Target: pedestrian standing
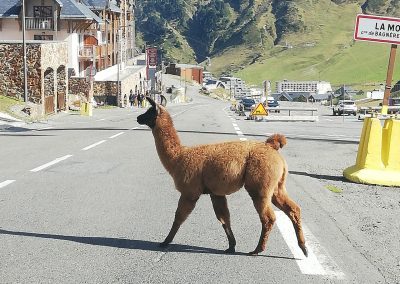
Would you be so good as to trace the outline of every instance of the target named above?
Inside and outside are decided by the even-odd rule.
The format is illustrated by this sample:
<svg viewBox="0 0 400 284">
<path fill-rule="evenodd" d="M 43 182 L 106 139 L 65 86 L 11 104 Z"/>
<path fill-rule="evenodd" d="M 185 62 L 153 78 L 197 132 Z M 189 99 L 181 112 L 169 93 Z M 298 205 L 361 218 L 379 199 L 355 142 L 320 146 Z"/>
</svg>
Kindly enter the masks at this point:
<svg viewBox="0 0 400 284">
<path fill-rule="evenodd" d="M 137 101 L 138 99 L 138 107 L 142 107 L 142 96 L 140 92 L 138 95 Z"/>
<path fill-rule="evenodd" d="M 134 97 L 132 89 L 130 91 L 129 99 L 130 107 L 133 108 L 134 104 Z"/>
</svg>

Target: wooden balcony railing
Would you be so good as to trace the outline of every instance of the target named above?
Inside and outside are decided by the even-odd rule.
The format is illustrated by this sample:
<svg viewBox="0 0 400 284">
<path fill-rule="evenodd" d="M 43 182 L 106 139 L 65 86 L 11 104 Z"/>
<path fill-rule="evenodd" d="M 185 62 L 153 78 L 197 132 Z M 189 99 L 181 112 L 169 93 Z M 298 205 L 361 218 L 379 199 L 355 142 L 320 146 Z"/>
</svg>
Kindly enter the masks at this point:
<svg viewBox="0 0 400 284">
<path fill-rule="evenodd" d="M 54 30 L 54 19 L 51 17 L 26 17 L 25 19 L 26 25 L 26 29 L 29 30 Z"/>
<path fill-rule="evenodd" d="M 79 56 L 82 57 L 89 58 L 93 57 L 93 46 L 91 45 L 84 45 L 79 51 Z M 102 46 L 97 46 L 95 47 L 96 51 L 96 57 L 105 57 L 107 54 L 107 50 L 105 45 L 100 45 Z"/>
</svg>

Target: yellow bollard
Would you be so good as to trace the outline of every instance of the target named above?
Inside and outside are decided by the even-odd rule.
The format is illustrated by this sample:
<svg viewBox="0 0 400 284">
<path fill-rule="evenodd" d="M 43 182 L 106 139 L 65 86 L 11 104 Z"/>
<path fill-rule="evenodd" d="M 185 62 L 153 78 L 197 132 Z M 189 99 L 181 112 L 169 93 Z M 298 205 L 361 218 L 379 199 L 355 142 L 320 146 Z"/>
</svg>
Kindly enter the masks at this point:
<svg viewBox="0 0 400 284">
<path fill-rule="evenodd" d="M 374 184 L 390 186 L 400 186 L 400 120 L 390 119 L 385 120 L 383 129 L 378 118 L 365 118 L 357 154 L 356 164 L 344 170 L 343 175 L 348 179 L 355 182 L 360 183 Z"/>
<path fill-rule="evenodd" d="M 86 116 L 92 116 L 93 114 L 93 107 L 91 103 L 84 102 L 86 103 L 81 103 L 81 106 L 80 111 L 81 115 Z"/>
</svg>

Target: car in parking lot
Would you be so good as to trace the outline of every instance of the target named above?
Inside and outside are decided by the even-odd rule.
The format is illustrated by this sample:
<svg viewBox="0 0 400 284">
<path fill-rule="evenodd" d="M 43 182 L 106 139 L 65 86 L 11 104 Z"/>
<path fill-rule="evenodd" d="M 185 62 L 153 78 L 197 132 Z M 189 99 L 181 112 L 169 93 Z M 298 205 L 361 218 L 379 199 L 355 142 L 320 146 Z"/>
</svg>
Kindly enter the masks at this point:
<svg viewBox="0 0 400 284">
<path fill-rule="evenodd" d="M 339 100 L 338 104 L 333 106 L 333 115 L 352 114 L 355 116 L 356 116 L 357 112 L 357 106 L 353 100 Z"/>
<path fill-rule="evenodd" d="M 269 110 L 269 111 L 273 111 L 278 113 L 280 112 L 279 107 L 279 103 L 276 99 L 272 97 L 268 97 L 266 101 L 267 102 L 267 106 Z"/>
<path fill-rule="evenodd" d="M 240 104 L 244 105 L 243 106 L 244 110 L 250 110 L 254 107 L 256 106 L 256 102 L 255 99 L 251 98 L 244 98 L 240 101 Z"/>
</svg>

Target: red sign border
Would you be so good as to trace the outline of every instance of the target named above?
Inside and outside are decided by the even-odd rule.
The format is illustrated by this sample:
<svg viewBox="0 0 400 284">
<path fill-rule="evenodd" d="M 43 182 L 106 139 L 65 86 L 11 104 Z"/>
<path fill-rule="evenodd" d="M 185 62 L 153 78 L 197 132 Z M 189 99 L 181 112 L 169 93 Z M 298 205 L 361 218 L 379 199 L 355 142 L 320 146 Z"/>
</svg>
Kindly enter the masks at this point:
<svg viewBox="0 0 400 284">
<path fill-rule="evenodd" d="M 373 39 L 362 37 L 357 37 L 358 32 L 359 22 L 360 18 L 365 18 L 381 20 L 387 20 L 391 21 L 400 22 L 400 18 L 384 17 L 376 16 L 372 15 L 358 14 L 356 18 L 356 23 L 354 37 L 355 40 L 369 41 L 372 42 L 386 43 L 395 44 L 400 44 L 400 39 L 399 41 L 383 40 L 377 39 Z"/>
</svg>

